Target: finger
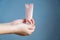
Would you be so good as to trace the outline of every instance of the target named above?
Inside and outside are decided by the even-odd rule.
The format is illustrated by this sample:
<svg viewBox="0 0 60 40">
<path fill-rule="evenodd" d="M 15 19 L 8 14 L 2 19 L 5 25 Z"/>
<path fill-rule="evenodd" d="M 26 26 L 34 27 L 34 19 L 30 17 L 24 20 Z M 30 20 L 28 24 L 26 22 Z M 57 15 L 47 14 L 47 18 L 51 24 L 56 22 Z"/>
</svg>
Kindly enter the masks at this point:
<svg viewBox="0 0 60 40">
<path fill-rule="evenodd" d="M 34 29 L 35 29 L 35 24 L 34 26 L 30 25 L 28 26 L 31 26 L 27 28 L 31 30 Z"/>
<path fill-rule="evenodd" d="M 27 20 L 28 23 L 32 24 L 32 21 L 31 20 Z"/>
<path fill-rule="evenodd" d="M 35 28 L 33 28 L 35 27 L 31 28 L 26 29 L 30 32 L 34 32 Z"/>
<path fill-rule="evenodd" d="M 26 23 L 26 19 L 24 19 L 23 23 Z"/>
<path fill-rule="evenodd" d="M 32 24 L 32 21 L 27 19 L 24 19 L 23 23 Z"/>
<path fill-rule="evenodd" d="M 31 19 L 33 25 L 34 23 L 35 25 L 34 19 Z"/>
</svg>

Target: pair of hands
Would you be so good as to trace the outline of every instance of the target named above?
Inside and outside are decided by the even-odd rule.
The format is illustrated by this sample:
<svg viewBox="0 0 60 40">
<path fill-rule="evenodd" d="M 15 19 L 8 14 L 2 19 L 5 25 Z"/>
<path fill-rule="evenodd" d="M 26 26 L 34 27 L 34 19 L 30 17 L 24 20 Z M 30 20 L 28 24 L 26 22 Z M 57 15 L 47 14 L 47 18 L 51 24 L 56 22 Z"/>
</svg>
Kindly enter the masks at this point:
<svg viewBox="0 0 60 40">
<path fill-rule="evenodd" d="M 33 18 L 32 20 L 33 12 L 33 4 L 25 4 L 26 12 L 26 19 L 23 19 L 19 20 L 21 19 L 13 21 L 11 24 L 15 27 L 15 32 L 16 30 L 15 34 L 18 34 L 23 36 L 32 34 L 32 32 L 34 32 L 35 27 L 34 23 L 35 25 Z M 29 19 L 29 20 L 28 21 L 28 19 Z"/>
<path fill-rule="evenodd" d="M 33 14 L 33 4 L 27 4 L 25 5 L 26 9 L 26 19 L 21 19 L 17 20 L 7 23 L 0 24 L 0 34 L 16 34 L 24 36 L 32 34 L 32 32 L 34 32 L 35 27 L 34 22 L 33 18 L 32 20 L 33 16 L 32 18 Z"/>
<path fill-rule="evenodd" d="M 35 27 L 34 23 L 35 24 L 33 19 L 30 20 L 24 19 L 19 20 L 21 19 L 17 20 L 16 20 L 12 22 L 11 21 L 11 26 L 12 24 L 15 28 L 15 34 L 16 34 L 24 36 L 32 34 L 34 31 Z"/>
</svg>

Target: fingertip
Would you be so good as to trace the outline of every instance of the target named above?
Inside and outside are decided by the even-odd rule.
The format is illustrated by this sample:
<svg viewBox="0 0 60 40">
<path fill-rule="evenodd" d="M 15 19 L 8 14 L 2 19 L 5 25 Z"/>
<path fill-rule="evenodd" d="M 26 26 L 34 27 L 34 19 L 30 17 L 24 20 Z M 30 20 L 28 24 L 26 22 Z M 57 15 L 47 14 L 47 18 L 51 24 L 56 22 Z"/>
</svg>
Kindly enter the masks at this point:
<svg viewBox="0 0 60 40">
<path fill-rule="evenodd" d="M 34 23 L 35 25 L 34 19 L 31 19 L 33 25 Z"/>
</svg>

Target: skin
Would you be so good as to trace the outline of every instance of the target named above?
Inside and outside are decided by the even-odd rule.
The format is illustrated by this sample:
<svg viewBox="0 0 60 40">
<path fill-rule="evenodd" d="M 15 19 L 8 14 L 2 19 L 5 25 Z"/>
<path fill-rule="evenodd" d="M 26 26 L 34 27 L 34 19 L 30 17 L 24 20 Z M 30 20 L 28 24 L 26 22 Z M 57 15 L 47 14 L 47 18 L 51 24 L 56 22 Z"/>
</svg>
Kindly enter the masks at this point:
<svg viewBox="0 0 60 40">
<path fill-rule="evenodd" d="M 16 34 L 24 36 L 29 35 L 33 33 L 35 28 L 34 22 L 33 18 L 32 20 L 28 20 L 24 19 L 22 20 L 17 20 L 12 23 L 16 30 L 15 29 L 15 32 Z M 20 23 L 19 24 L 19 22 L 20 22 Z M 26 23 L 27 22 L 29 23 Z M 15 23 L 15 24 L 14 25 L 14 23 Z M 19 27 L 16 27 L 17 26 Z M 17 28 L 18 29 L 16 29 L 16 28 Z"/>
<path fill-rule="evenodd" d="M 28 19 L 27 22 L 29 22 L 29 24 L 26 23 L 25 19 L 20 19 L 22 20 L 18 19 L 20 20 L 16 20 L 9 23 L 0 24 L 0 34 L 16 34 L 20 35 L 25 36 L 32 34 L 33 31 L 34 33 L 35 26 L 34 28 L 34 23 L 32 21 L 34 20 L 30 21 L 33 23 L 31 25 Z"/>
<path fill-rule="evenodd" d="M 26 18 L 24 19 L 20 19 L 12 21 L 12 22 L 0 24 L 0 34 L 15 34 L 23 36 L 26 36 L 32 34 L 34 31 L 35 27 L 34 23 L 35 25 L 33 18 L 32 17 L 33 9 L 32 11 L 33 5 L 34 4 L 25 4 L 26 10 Z"/>
</svg>

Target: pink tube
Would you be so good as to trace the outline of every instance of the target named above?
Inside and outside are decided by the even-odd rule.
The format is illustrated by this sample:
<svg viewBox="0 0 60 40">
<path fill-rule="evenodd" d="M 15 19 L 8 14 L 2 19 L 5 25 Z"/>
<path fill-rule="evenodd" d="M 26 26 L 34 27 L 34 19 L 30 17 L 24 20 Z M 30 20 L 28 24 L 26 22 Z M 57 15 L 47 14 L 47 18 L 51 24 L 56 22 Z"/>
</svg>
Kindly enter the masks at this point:
<svg viewBox="0 0 60 40">
<path fill-rule="evenodd" d="M 33 18 L 33 4 L 25 4 L 25 9 L 26 7 L 25 11 L 26 9 L 26 19 L 28 19 L 29 20 Z"/>
</svg>

